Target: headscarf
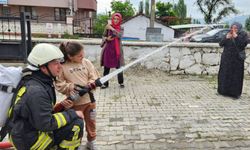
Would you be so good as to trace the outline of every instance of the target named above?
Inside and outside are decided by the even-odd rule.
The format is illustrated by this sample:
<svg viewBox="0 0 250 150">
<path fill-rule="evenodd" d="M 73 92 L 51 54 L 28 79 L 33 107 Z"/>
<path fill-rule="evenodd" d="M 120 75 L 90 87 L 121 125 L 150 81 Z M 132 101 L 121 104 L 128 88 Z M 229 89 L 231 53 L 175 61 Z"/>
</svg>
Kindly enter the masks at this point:
<svg viewBox="0 0 250 150">
<path fill-rule="evenodd" d="M 111 22 L 111 26 L 118 32 L 122 31 L 121 30 L 122 15 L 119 13 L 115 13 L 112 15 Z M 114 38 L 115 42 L 115 47 L 118 60 L 120 57 L 120 43 L 118 37 L 116 37 Z M 116 25 L 114 22 L 114 18 L 116 15 L 119 19 L 119 21 Z"/>
<path fill-rule="evenodd" d="M 117 30 L 119 33 L 121 29 L 122 15 L 119 13 L 114 13 L 112 16 L 111 20 L 111 24 L 113 28 Z M 114 22 L 114 18 L 116 15 L 119 19 L 119 21 L 116 25 Z"/>
<path fill-rule="evenodd" d="M 234 25 L 237 26 L 238 32 L 241 32 L 242 28 L 242 24 L 241 24 L 238 22 L 234 22 L 233 24 L 232 22 L 231 29 Z"/>
</svg>

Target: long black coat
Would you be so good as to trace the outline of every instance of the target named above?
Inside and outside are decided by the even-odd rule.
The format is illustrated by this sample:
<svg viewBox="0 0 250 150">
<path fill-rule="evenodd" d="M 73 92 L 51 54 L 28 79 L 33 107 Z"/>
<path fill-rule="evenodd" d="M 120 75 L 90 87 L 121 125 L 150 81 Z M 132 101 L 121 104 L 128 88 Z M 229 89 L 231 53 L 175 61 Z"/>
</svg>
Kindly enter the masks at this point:
<svg viewBox="0 0 250 150">
<path fill-rule="evenodd" d="M 221 58 L 220 67 L 218 77 L 218 92 L 219 94 L 236 98 L 240 96 L 242 92 L 244 73 L 244 60 L 240 59 L 239 56 L 239 51 L 245 51 L 245 47 L 247 46 L 247 36 L 246 32 L 242 31 L 240 32 L 239 32 L 237 37 L 233 40 L 234 39 L 226 39 L 226 36 L 219 44 L 220 46 L 225 48 L 224 49 Z"/>
</svg>

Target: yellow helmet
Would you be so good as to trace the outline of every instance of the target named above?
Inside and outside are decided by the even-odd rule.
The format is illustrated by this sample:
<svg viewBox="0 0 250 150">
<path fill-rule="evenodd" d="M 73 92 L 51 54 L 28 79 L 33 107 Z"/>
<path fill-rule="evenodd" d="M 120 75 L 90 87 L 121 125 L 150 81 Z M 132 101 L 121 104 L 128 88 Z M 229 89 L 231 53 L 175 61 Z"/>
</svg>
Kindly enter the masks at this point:
<svg viewBox="0 0 250 150">
<path fill-rule="evenodd" d="M 51 44 L 43 43 L 39 43 L 41 44 L 38 44 L 33 48 L 28 57 L 28 62 L 34 67 L 40 68 L 38 67 L 41 66 L 55 59 L 63 59 L 64 55 L 63 54 L 59 48 Z"/>
</svg>

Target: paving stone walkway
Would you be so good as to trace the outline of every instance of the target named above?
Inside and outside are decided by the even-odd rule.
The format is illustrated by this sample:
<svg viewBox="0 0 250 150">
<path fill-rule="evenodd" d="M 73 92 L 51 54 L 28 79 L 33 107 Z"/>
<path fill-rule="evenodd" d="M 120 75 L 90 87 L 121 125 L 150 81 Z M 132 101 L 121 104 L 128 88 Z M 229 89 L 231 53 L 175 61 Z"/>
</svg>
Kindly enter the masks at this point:
<svg viewBox="0 0 250 150">
<path fill-rule="evenodd" d="M 249 77 L 245 77 L 243 93 L 241 98 L 237 100 L 231 98 L 218 95 L 216 91 L 217 85 L 217 77 L 211 77 L 172 75 L 156 70 L 146 70 L 134 68 L 125 72 L 125 88 L 121 89 L 118 85 L 116 78 L 111 79 L 110 87 L 106 89 L 97 89 L 95 94 L 97 101 L 97 142 L 99 150 L 176 150 L 192 150 L 197 149 L 208 150 L 221 149 L 246 150 L 250 149 L 250 81 Z M 85 149 L 85 144 L 86 138 L 84 138 L 81 149 Z"/>
<path fill-rule="evenodd" d="M 146 70 L 136 67 L 128 69 L 125 73 L 125 88 L 121 89 L 118 85 L 116 78 L 111 79 L 109 88 L 105 89 L 97 89 L 95 95 L 97 102 L 97 144 L 99 150 L 197 150 L 212 150 L 216 149 L 227 150 L 250 150 L 250 77 L 246 75 L 245 77 L 242 97 L 237 100 L 228 97 L 224 97 L 216 94 L 217 82 L 217 78 L 209 76 L 194 76 L 172 75 L 156 70 Z M 84 138 L 80 150 L 85 150 L 86 137 Z M 58 94 L 58 99 L 63 99 L 62 95 Z"/>
</svg>

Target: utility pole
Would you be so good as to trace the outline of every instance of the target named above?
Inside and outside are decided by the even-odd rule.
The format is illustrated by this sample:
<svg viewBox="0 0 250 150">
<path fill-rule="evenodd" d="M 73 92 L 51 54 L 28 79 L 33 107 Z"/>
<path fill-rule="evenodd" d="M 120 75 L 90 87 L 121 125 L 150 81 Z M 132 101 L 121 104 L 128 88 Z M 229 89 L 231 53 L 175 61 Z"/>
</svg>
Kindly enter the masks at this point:
<svg viewBox="0 0 250 150">
<path fill-rule="evenodd" d="M 150 20 L 150 27 L 153 28 L 154 28 L 155 14 L 155 0 L 151 0 L 151 7 Z"/>
<path fill-rule="evenodd" d="M 69 0 L 69 8 L 70 10 L 69 15 L 72 16 L 73 16 L 73 7 L 74 9 L 73 4 L 73 0 Z"/>
</svg>

